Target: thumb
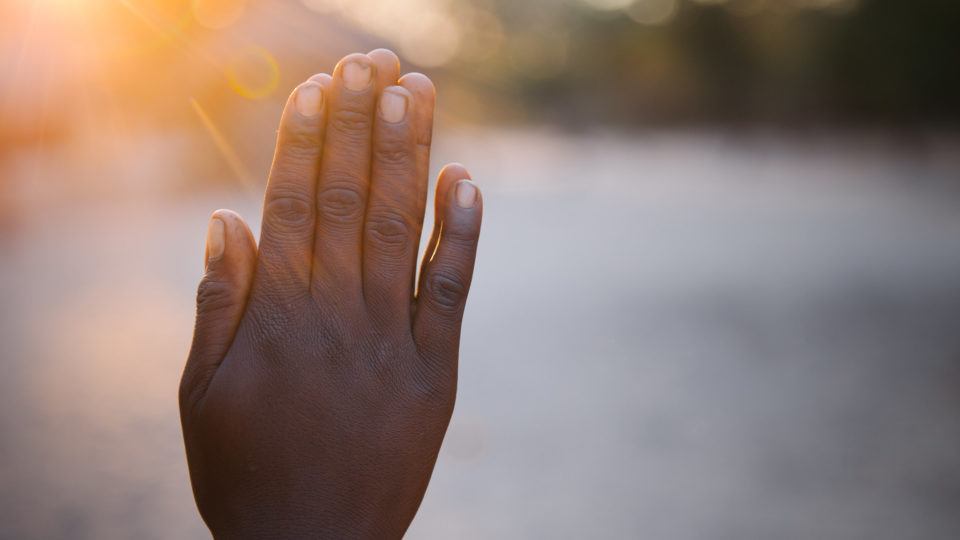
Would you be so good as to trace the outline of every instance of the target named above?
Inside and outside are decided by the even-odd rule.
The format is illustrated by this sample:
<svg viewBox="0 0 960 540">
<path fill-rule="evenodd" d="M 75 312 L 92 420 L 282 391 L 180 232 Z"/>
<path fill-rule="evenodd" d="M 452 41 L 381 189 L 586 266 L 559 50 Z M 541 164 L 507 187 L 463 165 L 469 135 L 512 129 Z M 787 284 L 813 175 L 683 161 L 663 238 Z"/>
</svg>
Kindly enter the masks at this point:
<svg viewBox="0 0 960 540">
<path fill-rule="evenodd" d="M 232 344 L 237 329 L 243 316 L 253 277 L 256 259 L 256 245 L 250 229 L 239 215 L 229 210 L 217 210 L 210 218 L 207 231 L 205 272 L 198 287 L 196 321 L 193 341 L 180 384 L 180 401 L 181 411 L 191 411 L 201 399 L 218 367 Z"/>
</svg>

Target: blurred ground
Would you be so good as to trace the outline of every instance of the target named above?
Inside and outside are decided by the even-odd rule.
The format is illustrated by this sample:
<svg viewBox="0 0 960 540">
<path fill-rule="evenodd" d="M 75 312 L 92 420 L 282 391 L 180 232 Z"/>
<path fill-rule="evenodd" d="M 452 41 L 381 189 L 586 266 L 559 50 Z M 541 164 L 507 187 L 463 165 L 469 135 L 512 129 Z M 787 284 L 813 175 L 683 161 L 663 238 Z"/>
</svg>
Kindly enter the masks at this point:
<svg viewBox="0 0 960 540">
<path fill-rule="evenodd" d="M 818 133 L 808 138 L 768 133 L 733 138 L 721 132 L 562 135 L 540 130 L 459 130 L 441 132 L 434 164 L 454 159 L 468 164 L 485 190 L 485 227 L 476 279 L 465 322 L 458 407 L 425 501 L 409 538 L 903 539 L 953 539 L 960 536 L 960 195 L 957 141 L 936 137 L 900 141 L 858 133 Z M 211 209 L 233 206 L 256 224 L 260 185 L 169 191 L 150 178 L 180 174 L 170 156 L 185 153 L 174 138 L 122 142 L 109 168 L 84 172 L 112 180 L 74 184 L 57 151 L 16 154 L 4 165 L 9 188 L 0 236 L 0 538 L 202 538 L 206 535 L 192 502 L 178 426 L 175 390 L 191 332 L 193 291 L 200 273 L 204 225 Z"/>
</svg>

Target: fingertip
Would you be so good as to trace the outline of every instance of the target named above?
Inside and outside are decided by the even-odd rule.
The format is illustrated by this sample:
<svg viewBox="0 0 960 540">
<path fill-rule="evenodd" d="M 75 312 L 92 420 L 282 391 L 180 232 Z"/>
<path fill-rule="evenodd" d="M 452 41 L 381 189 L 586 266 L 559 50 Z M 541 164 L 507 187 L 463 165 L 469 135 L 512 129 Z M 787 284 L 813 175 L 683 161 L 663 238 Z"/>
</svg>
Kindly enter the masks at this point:
<svg viewBox="0 0 960 540">
<path fill-rule="evenodd" d="M 399 81 L 400 85 L 405 87 L 420 97 L 427 97 L 431 99 L 435 98 L 436 92 L 435 85 L 429 77 L 419 72 L 411 72 L 402 76 Z"/>
<path fill-rule="evenodd" d="M 452 182 L 448 188 L 439 211 L 442 217 L 443 227 L 443 235 L 455 243 L 475 246 L 479 237 L 483 211 L 483 201 L 481 192 L 478 186 L 470 179 L 459 179 Z"/>
<path fill-rule="evenodd" d="M 208 227 L 207 242 L 207 257 L 206 262 L 208 270 L 217 265 L 217 271 L 237 273 L 241 279 L 252 273 L 253 262 L 256 255 L 256 243 L 250 228 L 239 214 L 231 210 L 225 209 L 218 209 L 211 214 Z"/>
<path fill-rule="evenodd" d="M 438 203 L 446 200 L 447 194 L 451 185 L 462 179 L 472 179 L 472 176 L 465 166 L 457 162 L 453 162 L 446 165 L 442 168 L 439 174 L 435 192 L 436 200 Z"/>
<path fill-rule="evenodd" d="M 380 47 L 382 48 L 377 48 L 367 53 L 371 58 L 383 58 L 392 59 L 399 67 L 399 57 L 390 49 Z"/>
<path fill-rule="evenodd" d="M 215 213 L 209 218 L 208 222 L 205 240 L 205 268 L 208 269 L 222 258 L 226 249 L 226 241 L 225 222 Z"/>
<path fill-rule="evenodd" d="M 373 59 L 367 55 L 362 53 L 351 53 L 344 56 L 336 65 L 334 71 L 335 76 L 346 64 L 353 62 L 369 65 L 373 65 Z"/>
<path fill-rule="evenodd" d="M 353 53 L 344 57 L 337 65 L 334 71 L 334 80 L 339 79 L 345 88 L 353 92 L 362 92 L 367 90 L 371 87 L 371 83 L 377 79 L 378 75 L 378 67 L 375 61 L 367 55 L 360 53 Z"/>
<path fill-rule="evenodd" d="M 407 89 L 401 86 L 397 85 L 392 85 L 384 88 L 383 91 L 384 92 L 394 93 L 402 95 L 406 98 L 412 100 L 413 96 L 411 92 Z"/>
<path fill-rule="evenodd" d="M 281 145 L 283 140 L 294 141 L 298 144 L 310 146 L 319 144 L 324 128 L 324 118 L 326 91 L 321 83 L 311 80 L 307 80 L 298 85 L 289 96 L 280 121 L 280 134 L 288 138 L 280 140 Z"/>
<path fill-rule="evenodd" d="M 235 211 L 227 209 L 218 209 L 211 214 L 211 219 L 216 219 L 222 221 L 225 225 L 229 225 L 233 229 L 240 228 L 249 230 L 243 218 Z"/>
<path fill-rule="evenodd" d="M 441 170 L 438 176 L 438 183 L 445 183 L 452 182 L 463 179 L 472 179 L 468 169 L 462 164 L 455 161 L 444 166 Z"/>
<path fill-rule="evenodd" d="M 228 241 L 236 241 L 238 242 L 245 241 L 246 247 L 256 249 L 256 242 L 253 234 L 249 226 L 243 217 L 238 213 L 229 209 L 218 209 L 212 213 L 212 218 L 216 218 L 222 220 L 227 227 L 227 233 Z"/>
<path fill-rule="evenodd" d="M 215 218 L 224 220 L 229 221 L 243 221 L 242 217 L 234 211 L 229 209 L 218 209 L 211 213 L 211 218 Z"/>
<path fill-rule="evenodd" d="M 222 217 L 226 219 L 233 219 L 239 217 L 237 213 L 229 209 L 225 209 L 221 208 L 216 210 L 212 212 L 211 217 L 218 217 L 218 218 Z"/>
<path fill-rule="evenodd" d="M 419 73 L 409 73 L 401 77 L 398 84 L 408 90 L 414 97 L 416 104 L 416 125 L 417 141 L 421 148 L 428 149 L 432 140 L 434 111 L 436 103 L 436 92 L 433 84 L 428 77 Z"/>
<path fill-rule="evenodd" d="M 393 51 L 383 48 L 378 48 L 366 54 L 377 67 L 377 72 L 380 78 L 380 84 L 384 86 L 396 85 L 400 70 L 400 59 Z"/>
<path fill-rule="evenodd" d="M 308 119 L 316 117 L 323 111 L 324 101 L 324 90 L 321 84 L 312 80 L 308 80 L 297 87 L 294 92 L 293 99 L 295 107 L 300 116 Z"/>
<path fill-rule="evenodd" d="M 478 186 L 470 179 L 464 178 L 456 181 L 453 187 L 452 194 L 448 194 L 448 198 L 458 210 L 468 210 L 479 209 L 482 204 L 482 195 Z"/>
<path fill-rule="evenodd" d="M 314 82 L 321 85 L 324 91 L 327 91 L 333 83 L 333 78 L 330 74 L 324 73 L 319 73 L 311 76 L 307 81 L 310 82 Z"/>
</svg>

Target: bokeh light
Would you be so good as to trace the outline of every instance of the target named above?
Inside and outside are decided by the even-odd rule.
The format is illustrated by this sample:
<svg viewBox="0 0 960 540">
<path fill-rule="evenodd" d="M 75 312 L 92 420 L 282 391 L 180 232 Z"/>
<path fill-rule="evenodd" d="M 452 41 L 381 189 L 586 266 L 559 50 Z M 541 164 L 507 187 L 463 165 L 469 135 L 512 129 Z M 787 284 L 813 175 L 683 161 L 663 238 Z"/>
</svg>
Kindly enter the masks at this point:
<svg viewBox="0 0 960 540">
<path fill-rule="evenodd" d="M 411 0 L 403 2 L 388 0 L 358 0 L 347 2 L 336 0 L 302 0 L 304 5 L 319 13 L 335 13 L 360 28 L 384 39 L 394 46 L 410 61 L 424 67 L 435 67 L 447 64 L 456 57 L 460 49 L 462 33 L 460 6 L 441 0 Z"/>
<path fill-rule="evenodd" d="M 636 0 L 626 11 L 630 18 L 641 24 L 648 25 L 658 25 L 665 24 L 671 21 L 676 14 L 679 6 L 679 0 Z"/>
<path fill-rule="evenodd" d="M 587 5 L 596 9 L 609 11 L 627 8 L 635 1 L 633 0 L 581 0 Z"/>
</svg>

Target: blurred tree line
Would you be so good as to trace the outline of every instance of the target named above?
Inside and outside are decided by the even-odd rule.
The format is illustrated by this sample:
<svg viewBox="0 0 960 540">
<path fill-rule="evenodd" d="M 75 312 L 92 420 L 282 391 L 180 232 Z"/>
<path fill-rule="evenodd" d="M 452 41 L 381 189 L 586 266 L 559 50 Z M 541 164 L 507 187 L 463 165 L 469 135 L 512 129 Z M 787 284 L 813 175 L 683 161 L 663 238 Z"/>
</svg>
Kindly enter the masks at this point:
<svg viewBox="0 0 960 540">
<path fill-rule="evenodd" d="M 956 0 L 861 0 L 836 9 L 821 0 L 819 8 L 803 8 L 787 0 L 762 2 L 763 6 L 748 13 L 736 9 L 737 0 L 706 2 L 681 1 L 671 21 L 658 25 L 640 25 L 623 10 L 598 10 L 583 2 L 497 0 L 491 5 L 502 26 L 503 43 L 494 53 L 472 63 L 468 57 L 447 67 L 461 78 L 523 105 L 506 108 L 505 115 L 538 118 L 574 126 L 600 122 L 629 124 L 700 123 L 756 123 L 956 126 L 960 118 L 960 3 Z M 483 41 L 485 28 L 479 25 L 468 38 Z"/>
<path fill-rule="evenodd" d="M 438 82 L 442 114 L 453 120 L 518 123 L 543 121 L 573 127 L 606 124 L 633 126 L 728 124 L 911 126 L 957 128 L 960 124 L 960 0 L 349 0 L 208 0 L 210 6 L 246 6 L 229 25 L 205 25 L 194 15 L 199 0 L 49 1 L 37 2 L 0 2 L 0 116 L 0 151 L 42 140 L 65 139 L 76 132 L 102 133 L 104 125 L 150 133 L 187 128 L 207 136 L 197 105 L 223 133 L 239 134 L 234 142 L 243 154 L 271 144 L 269 129 L 258 139 L 259 125 L 273 123 L 290 89 L 317 70 L 329 69 L 342 54 L 384 46 L 395 47 L 407 68 L 425 71 Z"/>
</svg>

